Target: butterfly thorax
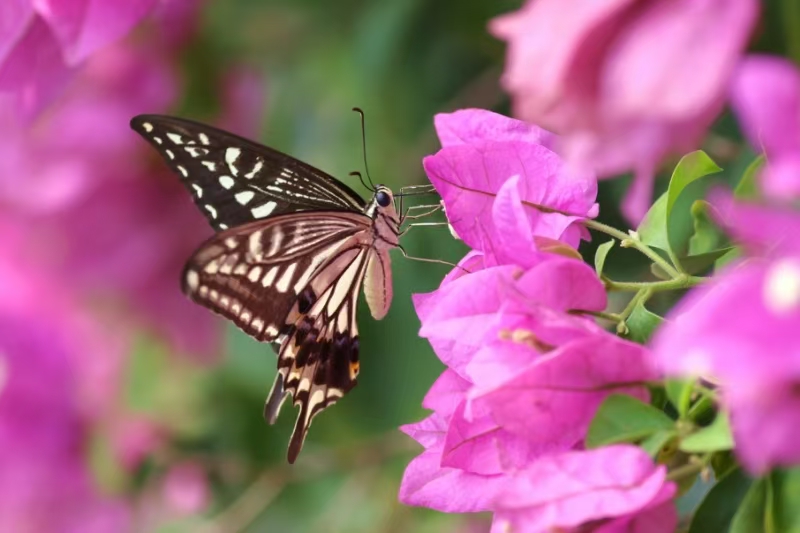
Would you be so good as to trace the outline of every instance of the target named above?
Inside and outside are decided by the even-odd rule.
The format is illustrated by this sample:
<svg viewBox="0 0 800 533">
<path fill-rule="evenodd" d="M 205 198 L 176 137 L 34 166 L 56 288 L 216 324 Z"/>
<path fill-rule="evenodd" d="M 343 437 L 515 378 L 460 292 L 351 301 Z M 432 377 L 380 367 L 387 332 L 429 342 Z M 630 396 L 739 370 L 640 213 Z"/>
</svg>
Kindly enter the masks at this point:
<svg viewBox="0 0 800 533">
<path fill-rule="evenodd" d="M 379 185 L 376 189 L 372 198 L 365 208 L 364 213 L 373 220 L 373 225 L 374 247 L 382 251 L 397 247 L 399 244 L 400 226 L 400 221 L 395 207 L 391 190 L 387 187 Z"/>
</svg>

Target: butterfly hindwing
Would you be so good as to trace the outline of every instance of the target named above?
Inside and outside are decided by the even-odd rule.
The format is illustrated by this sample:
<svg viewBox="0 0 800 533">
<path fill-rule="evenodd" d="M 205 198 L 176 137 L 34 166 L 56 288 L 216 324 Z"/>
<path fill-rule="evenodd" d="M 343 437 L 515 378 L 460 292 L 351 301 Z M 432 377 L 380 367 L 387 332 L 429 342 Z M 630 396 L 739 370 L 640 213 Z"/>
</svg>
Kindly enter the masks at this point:
<svg viewBox="0 0 800 533">
<path fill-rule="evenodd" d="M 272 342 L 277 340 L 283 330 L 309 309 L 314 296 L 314 290 L 324 291 L 316 274 L 332 262 L 337 268 L 343 263 L 338 258 L 339 250 L 352 242 L 359 242 L 359 236 L 369 231 L 370 220 L 367 216 L 351 213 L 328 212 L 283 215 L 237 227 L 217 234 L 201 246 L 187 263 L 183 276 L 183 290 L 194 301 L 231 320 L 244 331 L 260 341 Z"/>
<path fill-rule="evenodd" d="M 313 417 L 337 401 L 354 387 L 359 370 L 359 344 L 356 320 L 356 308 L 358 292 L 363 282 L 369 257 L 375 252 L 369 247 L 356 243 L 347 248 L 312 280 L 310 288 L 317 294 L 307 313 L 302 314 L 287 330 L 287 337 L 279 353 L 278 368 L 279 378 L 284 394 L 292 394 L 294 404 L 300 408 L 288 451 L 289 462 L 294 462 L 301 449 Z M 270 412 L 268 418 L 273 420 L 277 414 Z"/>
<path fill-rule="evenodd" d="M 201 211 L 216 230 L 224 230 L 270 216 L 303 211 L 363 211 L 364 201 L 351 189 L 326 173 L 287 155 L 221 130 L 189 120 L 157 115 L 140 115 L 131 120 L 131 127 L 154 146 L 174 171 L 179 175 Z"/>
</svg>

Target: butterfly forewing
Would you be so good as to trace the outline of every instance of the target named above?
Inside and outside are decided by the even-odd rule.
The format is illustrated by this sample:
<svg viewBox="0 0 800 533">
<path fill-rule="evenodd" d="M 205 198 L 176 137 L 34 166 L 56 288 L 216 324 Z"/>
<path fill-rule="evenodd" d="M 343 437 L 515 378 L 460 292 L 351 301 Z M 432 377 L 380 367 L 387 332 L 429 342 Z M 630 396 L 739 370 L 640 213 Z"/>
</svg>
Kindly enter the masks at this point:
<svg viewBox="0 0 800 533">
<path fill-rule="evenodd" d="M 364 201 L 351 189 L 327 174 L 292 157 L 224 131 L 189 120 L 157 115 L 140 115 L 131 120 L 131 127 L 152 144 L 183 181 L 198 206 L 215 229 L 223 230 L 274 215 L 297 212 L 330 210 L 363 212 Z"/>
</svg>

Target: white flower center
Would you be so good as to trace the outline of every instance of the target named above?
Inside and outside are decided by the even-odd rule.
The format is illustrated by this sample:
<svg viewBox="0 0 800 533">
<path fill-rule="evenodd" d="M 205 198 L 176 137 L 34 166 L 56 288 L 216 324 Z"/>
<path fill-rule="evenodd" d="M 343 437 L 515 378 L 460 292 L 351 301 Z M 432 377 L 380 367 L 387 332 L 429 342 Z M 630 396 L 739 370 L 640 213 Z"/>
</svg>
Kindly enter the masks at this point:
<svg viewBox="0 0 800 533">
<path fill-rule="evenodd" d="M 764 300 L 767 308 L 777 314 L 790 312 L 800 307 L 800 263 L 793 259 L 784 259 L 771 266 L 767 273 L 764 285 Z"/>
</svg>

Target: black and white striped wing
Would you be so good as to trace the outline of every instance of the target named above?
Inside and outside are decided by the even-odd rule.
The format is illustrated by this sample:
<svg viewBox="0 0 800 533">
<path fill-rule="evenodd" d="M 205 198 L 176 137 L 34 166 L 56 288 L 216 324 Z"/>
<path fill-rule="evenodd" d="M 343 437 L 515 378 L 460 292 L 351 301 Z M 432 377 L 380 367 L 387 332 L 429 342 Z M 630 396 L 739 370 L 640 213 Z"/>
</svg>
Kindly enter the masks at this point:
<svg viewBox="0 0 800 533">
<path fill-rule="evenodd" d="M 246 332 L 261 341 L 278 342 L 278 377 L 265 409 L 265 416 L 271 423 L 275 421 L 282 401 L 289 393 L 300 410 L 289 448 L 289 462 L 295 462 L 313 417 L 345 395 L 355 384 L 359 368 L 356 311 L 357 296 L 365 275 L 369 258 L 374 254 L 371 219 L 363 215 L 339 212 L 283 214 L 218 233 L 203 245 L 189 261 L 184 271 L 183 288 L 191 299 L 230 319 Z"/>
<path fill-rule="evenodd" d="M 198 206 L 215 230 L 224 230 L 270 216 L 305 211 L 338 211 L 363 212 L 365 202 L 351 189 L 326 173 L 285 154 L 216 128 L 189 120 L 159 115 L 138 115 L 131 120 L 131 127 L 155 147 L 172 169 L 179 175 Z"/>
</svg>

